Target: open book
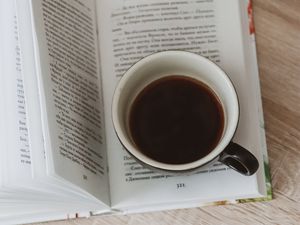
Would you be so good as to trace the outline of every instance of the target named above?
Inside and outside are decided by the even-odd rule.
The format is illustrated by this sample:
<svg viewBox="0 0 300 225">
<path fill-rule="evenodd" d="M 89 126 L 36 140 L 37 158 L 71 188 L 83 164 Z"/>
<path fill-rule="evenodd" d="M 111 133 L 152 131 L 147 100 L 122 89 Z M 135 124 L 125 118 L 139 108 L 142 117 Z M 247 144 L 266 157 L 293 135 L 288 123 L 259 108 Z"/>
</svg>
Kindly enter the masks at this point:
<svg viewBox="0 0 300 225">
<path fill-rule="evenodd" d="M 249 2 L 245 0 L 129 0 L 20 0 L 12 1 L 0 0 L 0 36 L 0 105 L 0 224 L 21 223 L 96 215 L 107 213 L 127 213 L 199 206 L 209 204 L 222 204 L 248 201 L 249 198 L 262 200 L 271 198 L 271 193 L 258 72 L 253 27 L 249 30 Z M 189 51 L 202 55 L 216 62 L 230 77 L 236 87 L 240 103 L 240 120 L 234 141 L 248 149 L 256 156 L 260 164 L 258 172 L 250 177 L 243 176 L 219 163 L 215 163 L 188 176 L 166 176 L 144 168 L 126 153 L 119 142 L 113 129 L 111 118 L 111 101 L 116 84 L 125 71 L 139 59 L 154 52 L 171 49 L 177 49 Z"/>
</svg>

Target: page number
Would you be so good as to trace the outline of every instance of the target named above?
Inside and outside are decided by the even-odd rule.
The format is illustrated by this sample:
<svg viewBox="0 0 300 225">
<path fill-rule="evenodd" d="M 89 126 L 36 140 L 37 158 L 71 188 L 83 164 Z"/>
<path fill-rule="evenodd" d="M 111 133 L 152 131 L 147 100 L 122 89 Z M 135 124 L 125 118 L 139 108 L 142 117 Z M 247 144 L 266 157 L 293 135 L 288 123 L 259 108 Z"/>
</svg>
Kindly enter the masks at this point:
<svg viewBox="0 0 300 225">
<path fill-rule="evenodd" d="M 186 187 L 184 183 L 178 183 L 177 185 L 177 189 L 184 188 Z"/>
</svg>

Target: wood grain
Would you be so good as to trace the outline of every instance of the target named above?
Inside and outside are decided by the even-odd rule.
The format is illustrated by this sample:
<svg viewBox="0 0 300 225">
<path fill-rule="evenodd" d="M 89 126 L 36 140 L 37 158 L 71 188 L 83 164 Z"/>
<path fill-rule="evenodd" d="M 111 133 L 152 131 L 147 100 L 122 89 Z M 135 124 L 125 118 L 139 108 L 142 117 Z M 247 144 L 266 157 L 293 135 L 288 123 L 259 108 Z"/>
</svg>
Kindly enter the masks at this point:
<svg viewBox="0 0 300 225">
<path fill-rule="evenodd" d="M 228 224 L 232 225 L 243 224 L 278 224 L 283 225 L 300 224 L 300 12 L 300 0 L 253 0 L 254 6 L 257 45 L 264 111 L 268 149 L 270 161 L 273 190 L 275 199 L 269 202 L 252 203 L 224 206 L 217 206 L 188 209 L 184 209 L 161 212 L 139 214 L 123 216 L 107 216 L 95 218 L 56 222 L 49 222 L 48 225 L 95 224 L 103 225 L 110 224 L 145 225 L 168 224 L 172 225 L 193 224 Z"/>
</svg>

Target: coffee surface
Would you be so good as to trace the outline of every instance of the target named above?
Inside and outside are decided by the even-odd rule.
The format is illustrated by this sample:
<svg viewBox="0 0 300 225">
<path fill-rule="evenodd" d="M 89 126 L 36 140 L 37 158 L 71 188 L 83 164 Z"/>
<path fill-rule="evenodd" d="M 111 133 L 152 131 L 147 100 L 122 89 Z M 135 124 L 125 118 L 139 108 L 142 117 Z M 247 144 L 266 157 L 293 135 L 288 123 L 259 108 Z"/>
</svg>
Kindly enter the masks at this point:
<svg viewBox="0 0 300 225">
<path fill-rule="evenodd" d="M 170 164 L 180 164 L 189 163 L 198 160 L 211 152 L 219 142 L 223 131 L 224 123 L 224 115 L 222 106 L 214 92 L 206 85 L 201 82 L 189 77 L 172 75 L 157 80 L 151 83 L 141 91 L 132 104 L 129 115 L 129 128 L 131 136 L 139 151 L 151 158 L 157 161 Z"/>
</svg>

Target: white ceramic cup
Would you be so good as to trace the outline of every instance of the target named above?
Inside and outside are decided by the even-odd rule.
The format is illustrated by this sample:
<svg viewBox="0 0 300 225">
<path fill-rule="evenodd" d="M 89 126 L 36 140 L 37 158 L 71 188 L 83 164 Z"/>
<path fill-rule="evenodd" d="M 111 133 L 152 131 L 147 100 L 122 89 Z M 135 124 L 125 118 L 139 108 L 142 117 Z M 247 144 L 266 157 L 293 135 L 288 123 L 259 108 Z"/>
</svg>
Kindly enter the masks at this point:
<svg viewBox="0 0 300 225">
<path fill-rule="evenodd" d="M 237 94 L 231 81 L 224 71 L 214 63 L 206 58 L 190 52 L 182 51 L 163 51 L 148 56 L 142 59 L 135 64 L 126 72 L 117 85 L 113 98 L 112 109 L 112 116 L 114 128 L 119 139 L 126 150 L 140 162 L 144 165 L 162 172 L 175 173 L 191 171 L 201 167 L 214 160 L 218 160 L 245 175 L 251 175 L 256 172 L 258 165 L 257 159 L 247 150 L 236 144 L 231 141 L 237 128 L 239 117 L 239 107 Z M 224 114 L 224 126 L 223 133 L 216 147 L 207 155 L 193 162 L 182 164 L 170 164 L 159 162 L 150 158 L 137 149 L 130 135 L 129 126 L 129 114 L 132 103 L 140 92 L 151 83 L 156 80 L 171 75 L 178 75 L 191 77 L 204 83 L 212 89 L 218 97 L 222 105 Z"/>
</svg>

